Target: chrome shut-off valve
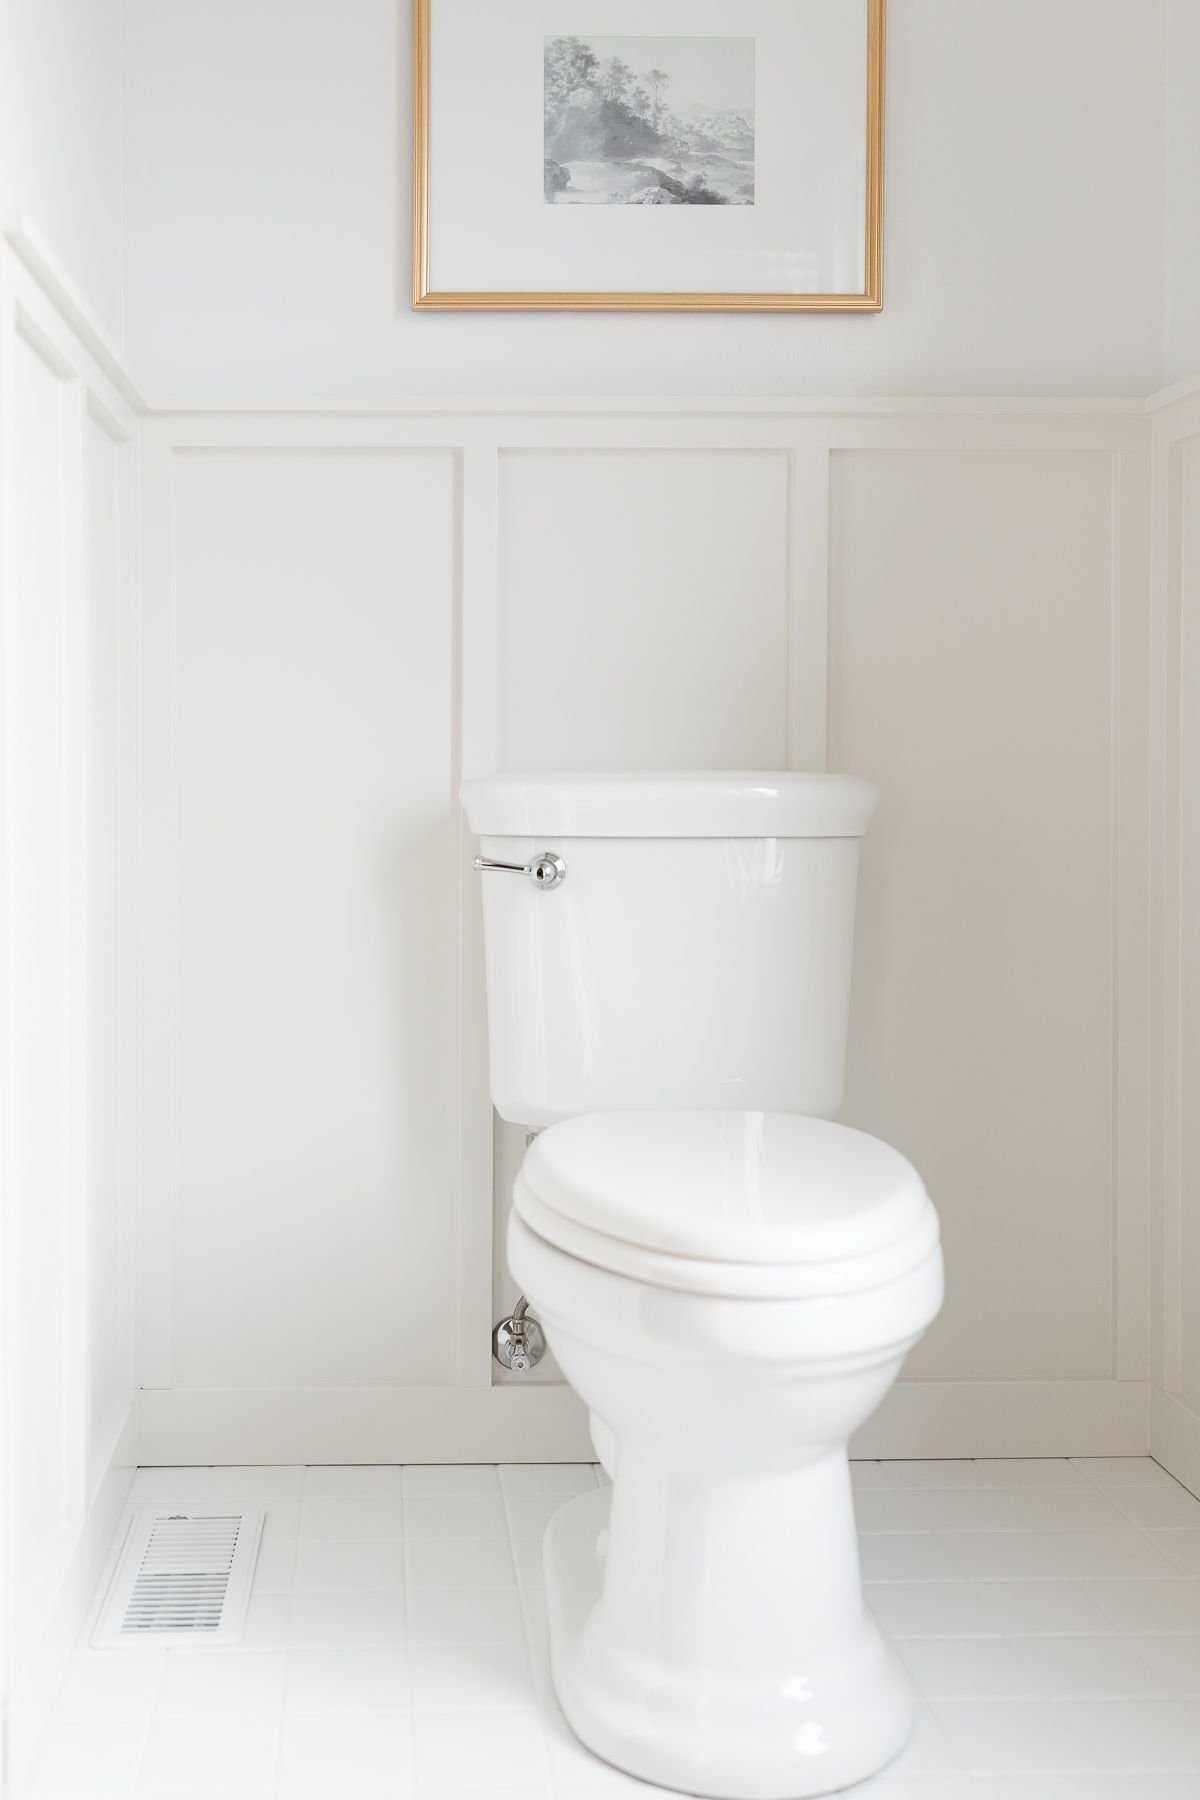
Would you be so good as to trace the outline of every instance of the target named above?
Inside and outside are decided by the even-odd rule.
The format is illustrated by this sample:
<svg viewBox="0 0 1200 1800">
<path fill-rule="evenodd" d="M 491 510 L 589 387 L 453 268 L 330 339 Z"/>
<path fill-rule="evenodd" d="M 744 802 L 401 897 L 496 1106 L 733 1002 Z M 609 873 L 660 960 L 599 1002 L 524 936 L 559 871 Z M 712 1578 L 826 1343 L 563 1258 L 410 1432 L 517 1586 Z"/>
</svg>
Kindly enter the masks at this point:
<svg viewBox="0 0 1200 1800">
<path fill-rule="evenodd" d="M 522 1296 L 512 1315 L 501 1320 L 495 1327 L 493 1333 L 493 1354 L 499 1364 L 514 1374 L 525 1374 L 541 1360 L 546 1348 L 544 1333 L 537 1320 L 528 1316 L 528 1301 Z"/>
</svg>

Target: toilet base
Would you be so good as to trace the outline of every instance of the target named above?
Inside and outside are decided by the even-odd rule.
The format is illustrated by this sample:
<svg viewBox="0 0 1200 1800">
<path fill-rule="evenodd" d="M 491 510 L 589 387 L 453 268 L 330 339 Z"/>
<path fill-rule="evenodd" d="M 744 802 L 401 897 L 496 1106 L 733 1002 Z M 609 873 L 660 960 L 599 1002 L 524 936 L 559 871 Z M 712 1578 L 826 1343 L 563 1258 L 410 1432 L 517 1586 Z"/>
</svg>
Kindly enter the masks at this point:
<svg viewBox="0 0 1200 1800">
<path fill-rule="evenodd" d="M 563 1714 L 579 1739 L 601 1759 L 642 1780 L 709 1800 L 813 1800 L 874 1775 L 902 1750 L 911 1730 L 912 1708 L 906 1679 L 869 1612 L 851 1620 L 836 1646 L 816 1652 L 804 1645 L 797 1665 L 740 1675 L 736 1659 L 723 1660 L 721 1642 L 711 1643 L 711 1660 L 674 1664 L 656 1657 L 650 1644 L 627 1641 L 603 1595 L 611 1489 L 605 1488 L 570 1500 L 550 1521 L 544 1549 L 552 1676 Z"/>
</svg>

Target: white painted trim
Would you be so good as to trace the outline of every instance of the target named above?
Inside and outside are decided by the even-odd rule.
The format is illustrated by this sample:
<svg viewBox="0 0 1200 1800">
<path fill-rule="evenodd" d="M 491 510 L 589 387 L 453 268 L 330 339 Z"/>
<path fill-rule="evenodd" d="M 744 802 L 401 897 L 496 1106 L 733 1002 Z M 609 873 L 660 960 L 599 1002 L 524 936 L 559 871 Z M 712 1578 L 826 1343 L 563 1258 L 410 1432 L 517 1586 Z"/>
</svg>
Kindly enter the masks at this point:
<svg viewBox="0 0 1200 1800">
<path fill-rule="evenodd" d="M 1200 1415 L 1179 1396 L 1154 1387 L 1150 1397 L 1150 1454 L 1167 1470 L 1194 1493 L 1200 1496 Z"/>
<path fill-rule="evenodd" d="M 1183 397 L 1177 402 L 1155 415 L 1151 422 L 1151 432 L 1154 444 L 1170 446 L 1188 442 L 1200 432 L 1200 383 L 1196 391 Z"/>
<path fill-rule="evenodd" d="M 1150 543 L 1148 600 L 1150 661 L 1149 800 L 1150 955 L 1149 1076 L 1150 1126 L 1148 1168 L 1149 1241 L 1147 1294 L 1149 1323 L 1148 1348 L 1152 1383 L 1162 1382 L 1165 1366 L 1165 1200 L 1168 1183 L 1168 1157 L 1165 1078 L 1168 1060 L 1167 1049 L 1174 1009 L 1168 1005 L 1164 968 L 1167 915 L 1167 792 L 1169 769 L 1167 714 L 1170 691 L 1170 625 L 1165 557 L 1168 511 L 1165 474 L 1166 452 L 1152 428 Z"/>
<path fill-rule="evenodd" d="M 88 1359 L 87 1316 L 92 1115 L 91 1100 L 91 1006 L 92 980 L 89 905 L 91 890 L 89 789 L 91 636 L 87 584 L 85 467 L 86 387 L 81 377 L 64 381 L 64 576 L 66 617 L 64 675 L 66 722 L 63 737 L 66 819 L 66 938 L 63 961 L 70 1028 L 63 1072 L 66 1106 L 64 1122 L 64 1195 L 69 1249 L 63 1283 L 63 1340 L 69 1374 L 63 1426 L 72 1503 L 67 1525 L 73 1543 L 82 1534 L 87 1514 Z"/>
<path fill-rule="evenodd" d="M 453 1388 L 278 1390 L 181 1390 L 141 1393 L 136 1404 L 138 1461 L 150 1465 L 333 1462 L 573 1461 L 592 1457 L 584 1408 L 567 1386 L 503 1384 L 489 1389 Z M 1020 1381 L 901 1382 L 854 1440 L 854 1455 L 876 1457 L 1045 1456 L 1145 1454 L 1147 1445 L 1147 1387 L 1142 1381 Z"/>
<path fill-rule="evenodd" d="M 1157 1123 L 1161 1138 L 1155 1211 L 1160 1261 L 1154 1272 L 1160 1337 L 1155 1379 L 1170 1393 L 1181 1386 L 1182 1160 L 1182 961 L 1181 764 L 1181 512 L 1182 442 L 1156 433 L 1155 470 L 1154 604 L 1161 665 L 1155 695 L 1159 715 L 1156 738 L 1160 745 L 1161 763 L 1158 799 L 1161 809 L 1159 855 L 1155 867 L 1161 884 L 1156 922 L 1159 938 L 1157 957 L 1160 1009 Z"/>
<path fill-rule="evenodd" d="M 788 591 L 787 767 L 797 770 L 825 770 L 828 761 L 829 529 L 830 453 L 826 447 L 796 449 L 789 454 Z"/>
<path fill-rule="evenodd" d="M 490 1341 L 494 1220 L 493 1117 L 490 1097 L 484 980 L 482 908 L 479 879 L 472 866 L 476 846 L 460 810 L 458 837 L 459 994 L 459 1122 L 457 1271 L 458 1287 L 458 1386 L 484 1392 L 491 1386 L 493 1365 Z M 457 738 L 453 760 L 453 781 L 494 773 L 498 765 L 500 589 L 500 459 L 495 446 L 465 447 L 459 456 L 458 579 L 456 640 Z"/>
<path fill-rule="evenodd" d="M 19 212 L 0 221 L 0 233 L 93 359 L 135 414 L 148 411 L 145 400 L 126 370 L 121 352 L 100 322 L 81 292 L 27 216 Z"/>
<path fill-rule="evenodd" d="M 174 557 L 174 462 L 169 431 L 160 420 L 146 420 L 139 434 L 139 558 L 141 593 L 141 675 L 139 707 L 142 866 L 139 1109 L 139 1167 L 136 1245 L 135 1344 L 137 1379 L 141 1387 L 169 1388 L 172 1380 L 172 1295 L 174 1222 L 178 1176 L 178 1116 L 179 901 L 176 624 Z M 156 605 L 143 604 L 147 592 L 156 595 Z"/>
<path fill-rule="evenodd" d="M 1200 374 L 1179 380 L 1152 392 L 1145 401 L 1145 411 L 1150 414 L 1162 412 L 1194 399 L 1200 399 Z"/>
<path fill-rule="evenodd" d="M 158 399 L 147 411 L 196 420 L 234 415 L 239 417 L 368 418 L 376 417 L 437 418 L 470 415 L 493 417 L 550 415 L 599 416 L 611 413 L 642 416 L 676 415 L 831 417 L 967 417 L 1066 415 L 1144 417 L 1147 402 L 1140 396 L 890 396 L 884 395 L 800 396 L 506 395 L 433 396 L 420 394 L 376 406 L 350 402 L 338 405 L 306 406 L 230 399 L 197 406 L 183 397 Z"/>
<path fill-rule="evenodd" d="M 1111 671 L 1111 787 L 1113 1012 L 1112 1031 L 1112 1149 L 1113 1373 L 1119 1381 L 1144 1380 L 1149 1376 L 1148 1313 L 1151 1154 L 1150 1081 L 1151 1040 L 1150 745 L 1150 561 L 1151 459 L 1148 441 L 1138 448 L 1119 451 L 1112 458 Z"/>
<path fill-rule="evenodd" d="M 1143 1381 L 1065 1380 L 1018 1381 L 900 1382 L 851 1444 L 856 1456 L 919 1458 L 1011 1456 L 1144 1455 L 1147 1447 L 1147 1386 Z"/>
<path fill-rule="evenodd" d="M 113 347 L 50 254 L 31 231 L 0 223 L 0 259 L 4 264 L 7 330 L 17 329 L 34 344 L 60 378 L 78 377 L 86 386 L 88 408 L 103 418 L 113 437 L 130 440 L 136 433 L 138 416 L 146 410 L 139 394 L 133 389 Z"/>
<path fill-rule="evenodd" d="M 589 1460 L 592 1456 L 585 1409 L 567 1385 L 512 1385 L 334 1389 L 186 1390 L 143 1392 L 136 1402 L 138 1462 L 143 1465 L 273 1463 L 365 1463 Z"/>
<path fill-rule="evenodd" d="M 1148 428 L 1143 417 L 1046 408 L 1030 414 L 1005 410 L 968 416 L 953 413 L 825 415 L 747 408 L 726 415 L 707 411 L 648 412 L 638 404 L 592 412 L 531 411 L 518 403 L 505 410 L 402 412 L 343 415 L 298 412 L 202 414 L 154 413 L 154 425 L 166 432 L 177 455 L 332 450 L 361 454 L 386 450 L 587 450 L 730 450 L 812 452 L 842 449 L 988 451 L 1093 451 L 1107 454 L 1144 445 Z"/>
<path fill-rule="evenodd" d="M 1184 458 L 1200 441 L 1200 378 L 1176 384 L 1153 397 L 1152 444 L 1152 517 L 1149 561 L 1152 644 L 1152 808 L 1153 950 L 1151 1223 L 1152 1249 L 1148 1286 L 1152 1332 L 1151 1452 L 1178 1477 L 1200 1493 L 1200 1419 L 1181 1395 L 1183 1311 L 1195 1298 L 1184 1293 L 1183 1216 L 1185 1203 L 1182 1136 L 1187 1101 L 1183 1091 L 1181 982 L 1184 920 L 1182 902 L 1182 714 L 1184 541 L 1182 513 Z"/>
<path fill-rule="evenodd" d="M 21 1051 L 10 1006 L 0 1007 L 0 1347 L 4 1352 L 0 1369 L 0 1565 L 4 1573 L 4 1593 L 0 1595 L 0 1695 L 5 1696 L 4 1733 L 0 1743 L 0 1794 L 4 1791 L 13 1760 L 9 1704 L 12 1665 L 18 1661 L 18 1647 L 13 1641 L 9 1571 L 16 1516 L 16 1492 L 11 1449 L 15 1421 L 19 1415 L 10 1348 L 13 1335 L 18 1282 L 14 1268 L 15 1213 L 11 1202 L 17 1171 L 9 1103 L 14 1069 Z M 6 672 L 12 663 L 10 600 L 15 567 L 10 520 L 13 509 L 12 471 L 18 455 L 13 420 L 15 325 L 11 258 L 0 256 L 0 693 L 6 692 Z M 8 764 L 10 753 L 7 703 L 0 711 L 0 763 L 4 764 L 0 787 L 0 860 L 3 864 L 5 904 L 0 916 L 0 984 L 7 999 L 16 947 L 10 943 L 7 895 L 7 865 L 15 844 Z"/>
<path fill-rule="evenodd" d="M 460 778 L 469 780 L 496 772 L 500 737 L 499 696 L 500 592 L 500 456 L 497 444 L 477 443 L 463 447 L 460 457 L 460 626 L 458 647 L 460 667 Z"/>
</svg>

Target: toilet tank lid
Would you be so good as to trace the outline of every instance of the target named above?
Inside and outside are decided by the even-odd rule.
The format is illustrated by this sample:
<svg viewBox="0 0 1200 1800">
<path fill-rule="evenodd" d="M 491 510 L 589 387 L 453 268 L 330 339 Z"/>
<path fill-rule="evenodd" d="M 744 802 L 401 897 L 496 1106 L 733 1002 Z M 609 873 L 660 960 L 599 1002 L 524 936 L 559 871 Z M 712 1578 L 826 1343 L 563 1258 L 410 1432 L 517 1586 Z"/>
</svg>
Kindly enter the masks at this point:
<svg viewBox="0 0 1200 1800">
<path fill-rule="evenodd" d="M 508 774 L 465 782 L 459 792 L 470 828 L 480 836 L 678 837 L 683 838 L 788 837 L 840 838 L 862 836 L 877 804 L 877 790 L 863 779 L 841 774 L 742 771 L 722 772 L 691 771 L 601 774 Z"/>
</svg>

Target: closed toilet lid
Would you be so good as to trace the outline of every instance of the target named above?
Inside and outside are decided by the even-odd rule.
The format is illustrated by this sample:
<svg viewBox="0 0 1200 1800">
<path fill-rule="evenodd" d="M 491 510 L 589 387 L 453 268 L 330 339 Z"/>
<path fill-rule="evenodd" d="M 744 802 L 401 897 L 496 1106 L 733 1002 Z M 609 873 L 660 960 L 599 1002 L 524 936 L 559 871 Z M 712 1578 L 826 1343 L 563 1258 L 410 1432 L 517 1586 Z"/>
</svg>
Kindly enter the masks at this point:
<svg viewBox="0 0 1200 1800">
<path fill-rule="evenodd" d="M 918 1174 L 899 1152 L 867 1134 L 818 1118 L 756 1112 L 639 1112 L 585 1115 L 554 1125 L 537 1136 L 526 1157 L 515 1190 L 515 1208 L 534 1232 L 582 1259 L 647 1282 L 701 1293 L 782 1297 L 862 1291 L 903 1274 L 937 1245 L 937 1217 Z"/>
</svg>

